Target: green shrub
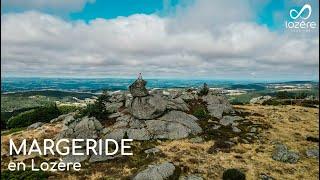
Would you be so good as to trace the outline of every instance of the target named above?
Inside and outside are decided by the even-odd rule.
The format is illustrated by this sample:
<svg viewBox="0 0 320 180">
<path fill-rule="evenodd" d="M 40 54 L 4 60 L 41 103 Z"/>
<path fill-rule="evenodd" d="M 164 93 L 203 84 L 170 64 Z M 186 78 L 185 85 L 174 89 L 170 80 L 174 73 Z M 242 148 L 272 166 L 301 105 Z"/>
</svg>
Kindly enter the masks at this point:
<svg viewBox="0 0 320 180">
<path fill-rule="evenodd" d="M 25 127 L 37 122 L 48 122 L 52 119 L 53 119 L 57 117 L 61 114 L 59 110 L 55 104 L 54 105 L 50 105 L 42 107 L 41 107 L 31 110 L 21 113 L 16 116 L 10 118 L 7 123 L 8 128 L 12 128 Z"/>
<path fill-rule="evenodd" d="M 198 94 L 200 96 L 204 96 L 208 94 L 209 90 L 208 86 L 205 82 L 202 88 L 201 88 Z"/>
<path fill-rule="evenodd" d="M 198 107 L 197 107 L 194 109 L 192 114 L 196 117 L 200 119 L 205 118 L 209 115 L 208 114 L 205 108 L 200 106 Z"/>
<path fill-rule="evenodd" d="M 59 110 L 61 114 L 67 114 L 71 112 L 74 112 L 78 110 L 82 110 L 83 108 L 77 106 L 71 105 L 62 105 L 58 107 Z"/>
<path fill-rule="evenodd" d="M 108 115 L 110 114 L 106 109 L 104 103 L 108 101 L 110 97 L 107 93 L 103 93 L 102 95 L 98 96 L 98 98 L 94 104 L 88 104 L 86 108 L 80 111 L 80 112 L 77 118 L 86 116 L 90 117 L 94 117 L 98 119 L 99 120 L 103 120 L 107 119 Z"/>
<path fill-rule="evenodd" d="M 13 171 L 5 170 L 1 172 L 1 180 L 44 180 L 48 178 L 50 174 L 48 172 L 40 171 L 32 171 L 31 169 L 27 169 L 24 171 Z"/>
</svg>

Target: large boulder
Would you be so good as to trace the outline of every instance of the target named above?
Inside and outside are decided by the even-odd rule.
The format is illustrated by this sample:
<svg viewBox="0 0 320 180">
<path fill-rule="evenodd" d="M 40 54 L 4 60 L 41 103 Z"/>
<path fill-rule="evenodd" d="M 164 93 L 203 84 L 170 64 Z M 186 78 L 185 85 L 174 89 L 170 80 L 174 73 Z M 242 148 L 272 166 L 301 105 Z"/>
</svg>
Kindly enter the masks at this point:
<svg viewBox="0 0 320 180">
<path fill-rule="evenodd" d="M 103 128 L 101 124 L 96 118 L 92 117 L 88 118 L 90 117 L 85 116 L 85 117 L 78 119 L 74 119 L 71 123 L 70 121 L 64 122 L 64 125 L 62 131 L 58 134 L 56 138 L 58 139 L 65 138 L 84 139 L 93 139 L 98 138 L 99 133 L 102 129 Z"/>
<path fill-rule="evenodd" d="M 228 100 L 225 96 L 219 95 L 208 94 L 208 95 L 202 97 L 202 100 L 207 103 L 207 108 L 209 112 L 210 115 L 219 119 L 221 119 L 222 118 L 224 113 L 230 113 L 234 112 L 234 110 Z"/>
<path fill-rule="evenodd" d="M 149 95 L 148 91 L 145 87 L 145 86 L 147 82 L 141 78 L 138 78 L 134 83 L 129 86 L 129 90 L 132 96 L 135 97 L 143 97 Z"/>
<path fill-rule="evenodd" d="M 175 167 L 172 163 L 166 162 L 163 163 L 159 165 L 151 165 L 146 169 L 138 173 L 133 179 L 134 180 L 162 180 L 167 179 L 174 174 L 175 168 Z"/>
<path fill-rule="evenodd" d="M 162 116 L 165 111 L 167 107 L 168 102 L 166 99 L 159 95 L 148 95 L 150 96 L 141 97 L 137 97 L 133 98 L 129 108 L 130 112 L 135 118 L 140 119 L 152 119 Z"/>
<path fill-rule="evenodd" d="M 128 138 L 138 140 L 163 139 L 179 139 L 187 137 L 191 134 L 195 135 L 201 133 L 202 131 L 201 127 L 197 123 L 197 118 L 184 112 L 178 111 L 171 111 L 157 119 L 147 120 L 140 120 L 133 117 L 129 115 L 125 115 L 120 117 L 116 119 L 116 123 L 109 127 L 106 131 L 105 138 L 110 138 L 120 141 L 126 134 Z"/>
</svg>

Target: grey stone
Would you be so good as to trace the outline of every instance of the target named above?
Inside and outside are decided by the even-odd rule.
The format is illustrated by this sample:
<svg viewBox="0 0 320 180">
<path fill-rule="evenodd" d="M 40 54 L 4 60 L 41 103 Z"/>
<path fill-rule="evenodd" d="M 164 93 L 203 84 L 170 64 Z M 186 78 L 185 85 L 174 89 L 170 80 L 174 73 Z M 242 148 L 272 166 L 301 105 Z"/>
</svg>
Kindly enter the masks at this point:
<svg viewBox="0 0 320 180">
<path fill-rule="evenodd" d="M 195 143 L 199 143 L 203 142 L 203 138 L 199 137 L 194 137 L 196 138 L 192 138 L 191 137 L 190 142 Z"/>
<path fill-rule="evenodd" d="M 237 121 L 241 120 L 244 118 L 237 116 L 224 116 L 219 122 L 221 125 L 226 126 L 234 124 L 236 120 Z"/>
<path fill-rule="evenodd" d="M 76 152 L 78 153 L 82 153 L 85 155 L 74 155 L 71 153 L 70 153 L 62 158 L 62 161 L 66 163 L 74 163 L 78 162 L 80 163 L 88 159 L 89 156 L 87 155 L 86 154 L 84 149 L 77 149 Z"/>
<path fill-rule="evenodd" d="M 134 82 L 134 83 L 129 86 L 129 90 L 132 96 L 135 97 L 143 97 L 149 95 L 148 91 L 145 87 L 145 86 L 147 82 L 140 78 L 138 79 Z"/>
<path fill-rule="evenodd" d="M 234 126 L 232 126 L 232 131 L 238 133 L 242 131 L 238 128 Z"/>
<path fill-rule="evenodd" d="M 192 131 L 185 126 L 181 124 L 173 122 L 170 122 L 158 120 L 147 120 L 146 123 L 148 131 L 152 134 L 154 139 L 179 139 L 187 137 L 191 132 Z"/>
<path fill-rule="evenodd" d="M 254 127 L 252 127 L 250 130 L 250 132 L 254 133 L 258 130 Z"/>
<path fill-rule="evenodd" d="M 103 127 L 100 122 L 93 117 L 88 118 L 90 117 L 85 116 L 85 117 L 72 121 L 74 122 L 64 124 L 64 126 L 61 132 L 57 135 L 57 139 L 66 138 L 88 139 L 93 139 L 97 138 L 101 130 L 102 132 Z"/>
<path fill-rule="evenodd" d="M 209 112 L 210 115 L 219 119 L 221 119 L 223 115 L 223 113 L 230 113 L 234 112 L 234 110 L 228 100 L 225 96 L 216 95 L 208 94 L 207 96 L 203 96 L 202 99 L 203 101 L 207 103 L 207 108 Z"/>
<path fill-rule="evenodd" d="M 117 112 L 119 108 L 123 106 L 123 102 L 108 102 L 104 103 L 104 104 L 107 112 L 111 113 L 115 113 Z"/>
<path fill-rule="evenodd" d="M 177 98 L 175 99 L 169 99 L 167 105 L 167 109 L 170 110 L 176 110 L 185 111 L 189 111 L 189 110 L 188 106 L 182 98 Z"/>
<path fill-rule="evenodd" d="M 296 153 L 288 150 L 287 146 L 283 144 L 277 144 L 273 153 L 272 158 L 275 160 L 288 163 L 296 163 L 299 159 L 299 155 Z"/>
<path fill-rule="evenodd" d="M 136 180 L 163 180 L 168 178 L 173 175 L 175 170 L 175 166 L 171 163 L 167 162 L 164 162 L 163 164 L 150 166 L 146 169 L 138 173 L 133 179 Z"/>
<path fill-rule="evenodd" d="M 110 119 L 117 118 L 123 115 L 121 114 L 123 113 L 117 112 L 112 114 L 111 114 L 107 117 Z"/>
<path fill-rule="evenodd" d="M 192 134 L 197 134 L 202 132 L 202 130 L 200 126 L 196 123 L 197 118 L 193 116 L 180 111 L 171 111 L 169 112 L 163 116 L 158 119 L 160 120 L 172 122 L 176 122 L 181 124 L 189 128 L 190 129 Z"/>
<path fill-rule="evenodd" d="M 127 130 L 127 134 L 129 139 L 142 140 L 147 140 L 151 139 L 149 132 L 144 128 L 140 128 L 142 129 L 129 129 Z"/>
<path fill-rule="evenodd" d="M 306 155 L 309 157 L 311 157 L 319 159 L 319 148 L 314 148 L 306 150 Z"/>
<path fill-rule="evenodd" d="M 166 110 L 168 101 L 158 95 L 148 95 L 150 96 L 142 97 L 135 97 L 131 103 L 129 109 L 131 113 L 135 118 L 144 120 L 147 119 L 153 119 L 159 117 L 164 114 L 165 110 Z"/>
<path fill-rule="evenodd" d="M 198 99 L 198 96 L 196 92 L 183 92 L 179 97 L 185 101 L 196 99 Z"/>
<path fill-rule="evenodd" d="M 99 162 L 103 162 L 104 161 L 116 159 L 117 158 L 122 156 L 120 155 L 116 155 L 114 156 L 102 154 L 103 155 L 96 154 L 98 155 L 93 154 L 93 156 L 92 154 L 89 160 L 89 163 Z"/>
<path fill-rule="evenodd" d="M 45 123 L 42 122 L 38 122 L 34 123 L 28 126 L 27 129 L 28 130 L 32 129 L 36 129 L 40 127 Z"/>
<path fill-rule="evenodd" d="M 122 92 L 118 92 L 111 94 L 111 95 L 109 99 L 110 102 L 124 102 L 125 100 L 125 94 Z"/>
<path fill-rule="evenodd" d="M 156 153 L 160 152 L 160 149 L 156 148 L 151 148 L 144 151 L 146 154 L 151 154 L 151 153 L 155 155 Z"/>
<path fill-rule="evenodd" d="M 259 175 L 260 180 L 274 180 L 276 179 L 266 174 L 260 174 L 260 177 Z"/>
<path fill-rule="evenodd" d="M 60 122 L 61 121 L 70 122 L 74 120 L 74 117 L 75 113 L 73 112 L 71 113 L 61 115 L 56 118 L 51 120 L 50 123 Z"/>
<path fill-rule="evenodd" d="M 125 128 L 121 128 L 123 129 L 115 129 L 113 130 L 109 133 L 104 136 L 105 139 L 113 139 L 118 142 L 120 142 L 123 138 L 125 135 L 127 129 Z"/>
</svg>

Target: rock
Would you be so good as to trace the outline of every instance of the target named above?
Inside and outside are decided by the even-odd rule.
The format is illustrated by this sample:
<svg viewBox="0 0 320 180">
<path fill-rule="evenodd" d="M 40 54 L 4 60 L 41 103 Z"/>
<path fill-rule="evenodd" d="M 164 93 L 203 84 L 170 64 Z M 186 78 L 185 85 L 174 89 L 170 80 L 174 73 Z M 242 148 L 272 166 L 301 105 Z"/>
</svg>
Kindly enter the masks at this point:
<svg viewBox="0 0 320 180">
<path fill-rule="evenodd" d="M 174 99 L 180 97 L 182 94 L 182 92 L 178 90 L 171 90 L 170 93 L 169 97 L 172 99 Z"/>
<path fill-rule="evenodd" d="M 148 149 L 144 151 L 146 154 L 151 154 L 151 153 L 155 155 L 156 153 L 160 152 L 160 149 L 156 148 L 150 148 L 152 149 Z"/>
<path fill-rule="evenodd" d="M 145 122 L 147 126 L 148 131 L 151 133 L 154 139 L 179 139 L 186 138 L 191 132 L 191 130 L 185 126 L 181 124 L 174 122 L 170 122 L 158 120 L 149 120 Z"/>
<path fill-rule="evenodd" d="M 38 122 L 34 123 L 28 126 L 27 129 L 28 130 L 32 129 L 36 129 L 40 127 L 45 123 L 42 122 Z"/>
<path fill-rule="evenodd" d="M 117 93 L 112 93 L 109 99 L 110 102 L 115 103 L 124 102 L 126 99 L 126 97 L 124 93 L 122 92 L 115 92 Z"/>
<path fill-rule="evenodd" d="M 196 175 L 190 175 L 186 176 L 181 176 L 180 175 L 179 180 L 202 180 L 204 179 L 200 176 Z"/>
<path fill-rule="evenodd" d="M 150 140 L 151 138 L 150 133 L 149 135 L 149 131 L 148 131 L 144 128 L 140 128 L 142 129 L 129 129 L 127 130 L 127 134 L 129 139 L 142 140 Z"/>
<path fill-rule="evenodd" d="M 149 95 L 151 96 L 139 97 L 135 97 L 131 103 L 129 108 L 130 112 L 135 118 L 140 119 L 153 119 L 159 117 L 164 114 L 165 110 L 166 110 L 168 101 L 158 95 Z"/>
<path fill-rule="evenodd" d="M 288 163 L 296 163 L 299 159 L 299 155 L 296 153 L 288 150 L 287 146 L 286 146 L 283 144 L 277 144 L 273 153 L 272 158 L 275 160 Z"/>
<path fill-rule="evenodd" d="M 259 178 L 262 180 L 274 180 L 276 179 L 266 174 L 262 173 L 263 174 L 260 174 Z"/>
<path fill-rule="evenodd" d="M 63 129 L 57 136 L 58 139 L 65 138 L 88 139 L 94 139 L 98 137 L 98 133 L 103 129 L 103 127 L 100 122 L 93 117 L 88 118 L 90 117 L 85 116 L 83 118 L 75 120 L 71 122 L 65 122 Z"/>
<path fill-rule="evenodd" d="M 176 122 L 181 124 L 185 126 L 190 129 L 192 134 L 197 134 L 202 132 L 202 131 L 201 127 L 195 122 L 198 120 L 197 118 L 193 116 L 180 111 L 170 111 L 170 112 L 159 118 L 159 120 L 167 121 L 172 122 Z"/>
<path fill-rule="evenodd" d="M 87 155 L 85 155 L 86 154 L 84 149 L 77 149 L 76 152 L 79 153 L 83 153 L 85 154 L 83 155 L 72 155 L 74 154 L 70 153 L 67 155 L 63 157 L 62 161 L 66 163 L 74 163 L 78 162 L 80 163 L 88 159 L 89 156 Z"/>
<path fill-rule="evenodd" d="M 98 162 L 102 162 L 104 161 L 116 159 L 117 158 L 122 156 L 120 155 L 113 156 L 107 155 L 96 155 L 94 154 L 90 157 L 89 162 L 90 163 Z"/>
<path fill-rule="evenodd" d="M 219 119 L 221 119 L 223 115 L 223 113 L 230 113 L 234 112 L 234 111 L 231 105 L 226 97 L 217 95 L 208 94 L 207 96 L 203 96 L 202 99 L 203 101 L 207 103 L 207 108 L 208 110 L 210 115 Z"/>
<path fill-rule="evenodd" d="M 194 99 L 198 99 L 198 96 L 196 92 L 183 92 L 179 97 L 185 101 L 193 100 Z"/>
<path fill-rule="evenodd" d="M 224 116 L 219 122 L 221 125 L 226 126 L 231 125 L 235 123 L 235 121 L 239 121 L 244 119 L 243 118 L 238 116 Z"/>
<path fill-rule="evenodd" d="M 75 113 L 73 112 L 70 113 L 61 115 L 56 118 L 51 120 L 50 123 L 53 123 L 62 121 L 69 122 L 74 120 L 74 117 Z"/>
<path fill-rule="evenodd" d="M 312 148 L 314 149 L 310 149 L 306 150 L 306 155 L 309 157 L 315 158 L 319 159 L 319 148 Z"/>
<path fill-rule="evenodd" d="M 242 131 L 238 128 L 234 126 L 232 126 L 232 131 L 236 133 L 238 133 Z"/>
<path fill-rule="evenodd" d="M 246 178 L 245 174 L 239 170 L 237 169 L 227 169 L 227 170 L 223 172 L 223 176 L 222 179 L 225 180 L 245 180 Z"/>
<path fill-rule="evenodd" d="M 103 137 L 106 139 L 113 139 L 118 142 L 120 142 L 123 138 L 125 135 L 127 129 L 126 128 L 123 128 L 119 129 L 115 129 L 110 132 Z"/>
<path fill-rule="evenodd" d="M 112 114 L 111 114 L 107 117 L 110 119 L 117 118 L 123 115 L 122 114 L 121 112 L 117 112 Z"/>
<path fill-rule="evenodd" d="M 138 78 L 134 83 L 129 86 L 129 90 L 132 96 L 135 97 L 143 97 L 149 95 L 148 91 L 145 87 L 145 86 L 147 82 L 142 79 L 143 78 Z"/>
<path fill-rule="evenodd" d="M 195 143 L 199 143 L 203 142 L 203 138 L 199 137 L 194 137 L 196 138 L 192 138 L 191 137 L 190 142 Z"/>
<path fill-rule="evenodd" d="M 111 130 L 107 133 L 105 137 L 115 139 L 121 139 L 127 133 L 128 138 L 138 140 L 163 139 L 179 139 L 187 137 L 191 134 L 195 135 L 200 133 L 203 131 L 196 121 L 199 120 L 195 117 L 186 113 L 179 111 L 170 111 L 158 119 L 150 120 L 139 120 L 134 118 L 129 115 L 122 116 L 116 119 L 116 123 L 110 127 Z"/>
<path fill-rule="evenodd" d="M 173 99 L 169 99 L 167 105 L 166 109 L 167 108 L 169 110 L 176 110 L 185 111 L 189 111 L 188 105 L 185 102 L 182 98 L 177 98 Z"/>
<path fill-rule="evenodd" d="M 107 103 L 104 103 L 106 110 L 108 113 L 114 113 L 118 112 L 118 109 L 123 106 L 123 102 L 113 102 L 115 103 L 109 102 L 105 102 Z"/>
<path fill-rule="evenodd" d="M 250 132 L 254 133 L 258 130 L 254 127 L 252 127 L 250 130 Z"/>
<path fill-rule="evenodd" d="M 272 99 L 272 97 L 270 96 L 261 96 L 259 97 L 253 98 L 250 100 L 250 104 L 263 104 L 268 101 Z"/>
<path fill-rule="evenodd" d="M 175 170 L 175 166 L 172 163 L 166 162 L 163 163 L 159 165 L 153 165 L 148 167 L 147 169 L 140 172 L 132 179 L 134 180 L 163 180 L 168 178 L 173 175 Z"/>
</svg>

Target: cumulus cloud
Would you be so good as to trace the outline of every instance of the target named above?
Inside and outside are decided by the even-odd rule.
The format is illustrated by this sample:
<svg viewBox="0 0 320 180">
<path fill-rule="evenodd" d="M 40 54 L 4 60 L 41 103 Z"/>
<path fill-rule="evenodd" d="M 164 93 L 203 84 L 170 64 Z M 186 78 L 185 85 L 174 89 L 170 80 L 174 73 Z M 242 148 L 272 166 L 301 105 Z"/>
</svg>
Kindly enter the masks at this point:
<svg viewBox="0 0 320 180">
<path fill-rule="evenodd" d="M 255 23 L 249 3 L 238 4 L 236 10 L 223 3 L 214 2 L 216 12 L 212 12 L 210 6 L 212 1 L 197 1 L 191 6 L 177 8 L 176 16 L 160 17 L 154 14 L 150 15 L 138 14 L 127 17 L 120 17 L 113 19 L 96 19 L 86 23 L 82 21 L 71 22 L 52 15 L 33 11 L 13 14 L 5 14 L 1 16 L 2 29 L 1 34 L 1 50 L 2 72 L 6 75 L 79 76 L 134 76 L 141 71 L 146 76 L 202 77 L 217 78 L 248 78 L 252 77 L 259 78 L 317 78 L 318 74 L 319 55 L 318 51 L 319 45 L 318 35 L 300 35 L 300 33 L 279 33 L 271 31 L 265 26 Z M 231 14 L 226 15 L 230 10 Z"/>
</svg>

